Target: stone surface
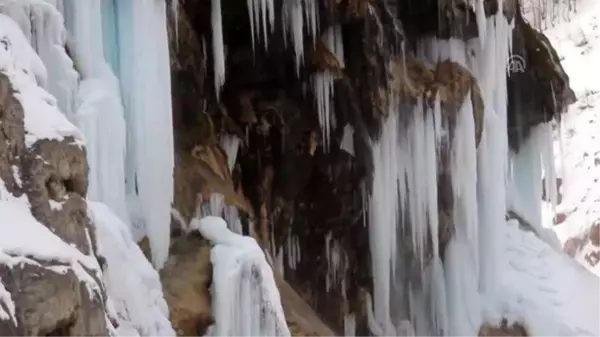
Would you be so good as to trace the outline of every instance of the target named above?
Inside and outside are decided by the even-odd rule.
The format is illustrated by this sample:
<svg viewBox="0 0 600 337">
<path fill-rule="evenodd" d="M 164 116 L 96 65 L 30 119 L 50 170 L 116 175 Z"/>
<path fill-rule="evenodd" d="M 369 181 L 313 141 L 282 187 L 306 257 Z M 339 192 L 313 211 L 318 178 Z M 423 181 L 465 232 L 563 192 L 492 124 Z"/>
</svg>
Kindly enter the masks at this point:
<svg viewBox="0 0 600 337">
<path fill-rule="evenodd" d="M 208 327 L 214 320 L 211 311 L 211 301 L 210 292 L 212 268 L 210 262 L 210 245 L 196 234 L 192 233 L 174 240 L 170 250 L 170 256 L 160 274 L 164 293 L 170 312 L 170 319 L 178 336 L 204 335 Z"/>
<path fill-rule="evenodd" d="M 14 96 L 12 87 L 7 77 L 0 72 L 0 177 L 10 193 L 17 197 L 25 194 L 29 200 L 32 215 L 65 242 L 74 246 L 84 254 L 91 255 L 95 253 L 95 242 L 94 231 L 87 214 L 85 198 L 87 186 L 87 164 L 84 149 L 72 139 L 56 140 L 40 140 L 28 149 L 24 144 L 25 131 L 23 121 L 24 116 L 21 104 Z M 0 264 L 0 279 L 9 292 L 15 305 L 16 322 L 0 320 L 0 335 L 78 335 L 103 336 L 108 334 L 105 308 L 106 298 L 102 282 L 93 270 L 88 270 L 81 265 L 77 275 L 72 268 L 55 261 L 40 260 L 28 255 L 28 257 L 17 257 L 24 262 L 14 265 Z M 88 287 L 95 283 L 97 291 Z M 90 283 L 82 281 L 80 277 L 85 277 Z"/>
<path fill-rule="evenodd" d="M 515 322 L 510 325 L 508 324 L 507 320 L 503 319 L 499 325 L 496 325 L 485 323 L 481 326 L 479 331 L 478 336 L 529 336 L 529 335 L 525 327 L 521 323 Z"/>
</svg>

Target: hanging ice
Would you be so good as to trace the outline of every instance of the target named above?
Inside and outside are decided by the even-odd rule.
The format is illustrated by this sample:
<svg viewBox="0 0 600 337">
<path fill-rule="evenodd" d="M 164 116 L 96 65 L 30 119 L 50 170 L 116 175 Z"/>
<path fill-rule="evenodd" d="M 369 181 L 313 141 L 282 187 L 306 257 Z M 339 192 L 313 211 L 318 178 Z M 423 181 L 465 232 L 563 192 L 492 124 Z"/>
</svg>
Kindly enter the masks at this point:
<svg viewBox="0 0 600 337">
<path fill-rule="evenodd" d="M 268 35 L 274 30 L 275 16 L 275 11 L 274 0 L 247 0 L 247 4 L 251 30 L 251 38 L 253 49 L 255 48 L 255 44 L 259 39 L 261 28 L 262 27 L 263 38 L 262 38 L 265 49 L 268 47 Z M 270 27 L 270 32 L 268 28 L 268 27 Z"/>
<path fill-rule="evenodd" d="M 109 206 L 126 224 L 129 218 L 125 193 L 125 159 L 126 133 L 124 115 L 118 81 L 104 58 L 103 31 L 100 0 L 92 0 L 84 2 L 73 0 L 63 0 L 61 7 L 70 36 L 68 43 L 73 58 L 81 75 L 74 115 L 68 116 L 79 128 L 86 139 L 87 160 L 90 167 L 88 194 L 89 199 L 102 202 Z"/>
<path fill-rule="evenodd" d="M 304 28 L 306 28 L 314 44 L 316 41 L 318 30 L 318 19 L 317 4 L 315 0 L 285 0 L 282 7 L 282 20 L 284 44 L 287 45 L 287 33 L 291 34 L 295 57 L 295 61 L 297 73 L 299 76 L 300 68 L 303 62 L 304 52 Z M 249 6 L 251 1 L 257 0 L 248 0 Z"/>
<path fill-rule="evenodd" d="M 224 150 L 227 157 L 228 165 L 230 172 L 232 172 L 236 162 L 237 154 L 239 150 L 241 139 L 235 135 L 225 134 L 220 135 L 220 147 Z"/>
<path fill-rule="evenodd" d="M 157 1 L 114 1 L 114 12 L 110 14 L 110 8 L 103 9 L 103 15 L 116 17 L 119 59 L 117 72 L 119 76 L 127 126 L 127 137 L 126 183 L 130 213 L 136 210 L 140 213 L 131 217 L 144 223 L 133 223 L 138 227 L 144 228 L 149 238 L 154 266 L 162 266 L 168 254 L 170 234 L 171 208 L 173 197 L 173 171 L 174 159 L 171 99 L 170 65 L 166 22 L 167 8 L 164 0 Z"/>
<path fill-rule="evenodd" d="M 199 220 L 191 229 L 197 230 L 214 244 L 211 253 L 211 261 L 213 265 L 212 305 L 216 323 L 209 329 L 209 334 L 215 336 L 290 336 L 273 273 L 265 258 L 263 251 L 253 238 L 235 234 L 229 231 L 225 222 L 222 218 L 210 216 Z"/>
<path fill-rule="evenodd" d="M 223 34 L 221 0 L 211 0 L 211 15 L 213 51 L 214 73 L 214 84 L 217 98 L 220 98 L 221 89 L 225 82 L 226 71 L 225 62 L 226 55 L 225 55 Z"/>
<path fill-rule="evenodd" d="M 313 88 L 313 92 L 315 96 L 319 121 L 322 130 L 323 146 L 326 151 L 329 149 L 331 121 L 331 117 L 333 93 L 333 77 L 327 70 L 313 75 L 312 80 Z"/>
</svg>

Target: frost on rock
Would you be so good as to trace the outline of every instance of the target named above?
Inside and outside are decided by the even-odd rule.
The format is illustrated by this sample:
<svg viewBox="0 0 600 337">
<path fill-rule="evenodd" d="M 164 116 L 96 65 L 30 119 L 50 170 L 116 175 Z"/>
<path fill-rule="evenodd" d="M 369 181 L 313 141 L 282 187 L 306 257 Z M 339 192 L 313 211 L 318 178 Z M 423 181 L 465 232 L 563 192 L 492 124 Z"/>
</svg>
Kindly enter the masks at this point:
<svg viewBox="0 0 600 337">
<path fill-rule="evenodd" d="M 95 225 L 99 256 L 106 258 L 107 266 L 103 274 L 107 292 L 113 303 L 116 310 L 119 323 L 117 330 L 118 335 L 161 336 L 174 336 L 175 333 L 168 318 L 169 312 L 163 295 L 162 286 L 157 272 L 152 267 L 130 234 L 128 226 L 124 223 L 104 204 L 93 202 L 88 202 L 88 210 Z"/>
<path fill-rule="evenodd" d="M 216 336 L 290 336 L 272 269 L 267 262 L 263 251 L 253 238 L 232 233 L 223 219 L 218 217 L 210 216 L 201 219 L 191 226 L 191 230 L 197 230 L 206 238 L 214 244 L 211 253 L 211 260 L 213 267 L 212 304 L 215 323 L 209 330 L 209 335 Z"/>
</svg>

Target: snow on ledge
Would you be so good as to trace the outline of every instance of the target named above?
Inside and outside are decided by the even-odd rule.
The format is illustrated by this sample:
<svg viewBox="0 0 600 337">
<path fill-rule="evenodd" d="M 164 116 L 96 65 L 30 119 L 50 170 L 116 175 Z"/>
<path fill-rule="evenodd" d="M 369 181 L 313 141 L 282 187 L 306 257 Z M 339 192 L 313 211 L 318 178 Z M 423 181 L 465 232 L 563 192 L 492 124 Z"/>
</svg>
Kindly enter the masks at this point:
<svg viewBox="0 0 600 337">
<path fill-rule="evenodd" d="M 46 70 L 42 62 L 15 21 L 4 14 L 0 14 L 0 70 L 8 76 L 15 91 L 15 96 L 20 102 L 23 108 L 25 129 L 26 133 L 25 138 L 26 145 L 30 148 L 38 139 L 54 139 L 61 140 L 67 137 L 73 137 L 80 145 L 83 139 L 77 128 L 67 120 L 57 107 L 56 99 L 45 90 L 39 86 L 46 75 Z"/>
<path fill-rule="evenodd" d="M 279 294 L 271 267 L 267 262 L 263 250 L 253 238 L 236 234 L 229 230 L 226 223 L 221 217 L 208 216 L 201 219 L 193 219 L 190 225 L 190 230 L 196 230 L 215 245 L 211 251 L 211 261 L 213 265 L 213 282 L 212 305 L 216 323 L 210 328 L 208 335 L 216 336 L 236 336 L 240 335 L 257 336 L 290 336 Z"/>
<path fill-rule="evenodd" d="M 23 263 L 37 265 L 39 261 L 55 262 L 68 265 L 74 272 L 80 280 L 84 281 L 89 290 L 90 295 L 101 293 L 101 287 L 86 269 L 94 272 L 98 278 L 100 274 L 100 268 L 95 257 L 91 255 L 85 255 L 75 247 L 70 245 L 62 240 L 49 229 L 35 219 L 31 213 L 29 201 L 25 195 L 17 198 L 7 191 L 2 180 L 0 180 L 0 234 L 0 264 L 10 268 Z M 0 281 L 0 302 L 5 304 L 10 313 L 5 313 L 0 305 L 0 319 L 12 318 L 14 321 L 14 304 L 9 294 Z M 64 266 L 47 268 L 53 270 L 60 273 Z"/>
</svg>

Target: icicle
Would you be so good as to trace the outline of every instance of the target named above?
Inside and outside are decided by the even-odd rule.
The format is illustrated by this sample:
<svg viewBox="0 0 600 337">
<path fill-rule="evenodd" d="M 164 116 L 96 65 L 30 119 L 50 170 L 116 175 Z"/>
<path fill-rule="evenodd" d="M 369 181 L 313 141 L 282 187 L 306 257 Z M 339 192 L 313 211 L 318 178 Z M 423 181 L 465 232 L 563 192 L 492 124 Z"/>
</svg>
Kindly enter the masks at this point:
<svg viewBox="0 0 600 337">
<path fill-rule="evenodd" d="M 343 136 L 341 142 L 340 148 L 348 153 L 353 156 L 355 155 L 354 148 L 354 130 L 350 124 L 346 124 L 344 128 L 344 131 Z"/>
<path fill-rule="evenodd" d="M 321 126 L 323 139 L 323 146 L 325 151 L 328 151 L 330 142 L 329 143 L 331 128 L 331 118 L 330 114 L 332 110 L 333 84 L 333 77 L 327 70 L 313 75 L 312 79 L 313 85 L 313 90 L 316 100 L 320 126 Z"/>
<path fill-rule="evenodd" d="M 220 146 L 225 152 L 227 156 L 228 166 L 231 173 L 235 165 L 238 151 L 241 143 L 241 139 L 235 135 L 223 134 L 220 137 Z"/>
<path fill-rule="evenodd" d="M 344 314 L 344 335 L 347 336 L 356 336 L 356 318 L 354 313 Z"/>
<path fill-rule="evenodd" d="M 214 73 L 215 88 L 217 99 L 219 99 L 222 87 L 224 85 L 226 76 L 225 59 L 223 32 L 222 21 L 221 0 L 211 0 L 211 19 L 212 29 L 213 51 Z"/>
<path fill-rule="evenodd" d="M 175 31 L 175 37 L 176 47 L 179 47 L 178 33 L 179 31 L 179 9 L 180 5 L 179 0 L 170 0 L 170 10 L 172 14 L 173 19 L 173 23 Z"/>
<path fill-rule="evenodd" d="M 474 5 L 474 10 L 476 17 L 476 21 L 478 29 L 479 40 L 481 45 L 485 45 L 486 30 L 487 24 L 486 16 L 484 6 L 484 0 L 475 0 L 476 2 Z M 499 7 L 499 11 L 502 12 L 502 7 Z"/>
<path fill-rule="evenodd" d="M 268 47 L 268 35 L 274 31 L 275 23 L 275 6 L 273 0 L 247 0 L 247 4 L 251 29 L 251 33 L 253 52 L 255 49 L 255 40 L 257 42 L 261 26 L 263 35 L 262 41 L 266 51 Z M 268 25 L 270 27 L 269 31 Z"/>
<path fill-rule="evenodd" d="M 339 63 L 342 68 L 344 67 L 344 60 L 343 41 L 341 31 L 341 25 L 337 24 L 330 27 L 324 32 L 322 40 L 327 49 L 333 53 L 336 57 Z"/>
<path fill-rule="evenodd" d="M 300 68 L 303 62 L 304 52 L 304 28 L 303 7 L 302 5 L 304 0 L 285 0 L 283 7 L 284 40 L 286 37 L 287 27 L 289 26 L 292 37 L 292 41 L 295 55 L 295 63 L 298 77 L 300 73 Z"/>
</svg>

